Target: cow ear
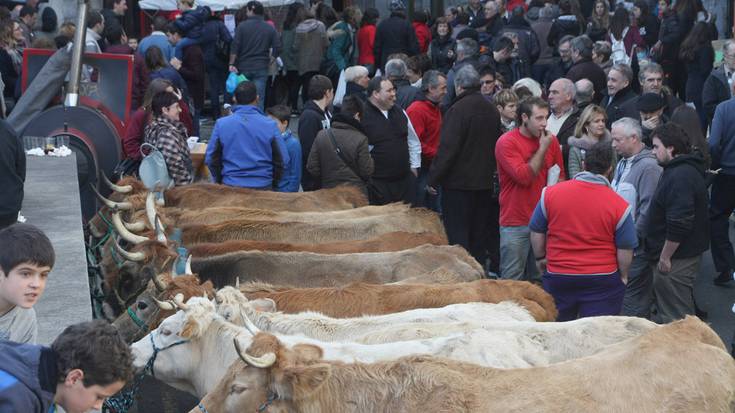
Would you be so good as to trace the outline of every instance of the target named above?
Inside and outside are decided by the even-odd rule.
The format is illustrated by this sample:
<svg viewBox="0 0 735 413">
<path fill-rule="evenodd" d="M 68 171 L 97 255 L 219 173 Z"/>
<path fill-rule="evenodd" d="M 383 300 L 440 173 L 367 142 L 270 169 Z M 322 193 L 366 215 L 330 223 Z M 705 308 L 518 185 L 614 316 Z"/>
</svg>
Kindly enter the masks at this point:
<svg viewBox="0 0 735 413">
<path fill-rule="evenodd" d="M 272 299 L 268 298 L 260 298 L 262 299 L 251 300 L 250 303 L 254 310 L 262 312 L 277 312 L 276 303 Z"/>
<path fill-rule="evenodd" d="M 201 328 L 197 320 L 195 320 L 190 317 L 185 321 L 185 323 L 180 334 L 181 337 L 188 339 L 199 336 Z"/>
<path fill-rule="evenodd" d="M 285 368 L 283 371 L 283 379 L 291 386 L 293 394 L 293 399 L 297 400 L 307 397 L 316 392 L 324 385 L 331 375 L 331 365 L 322 363 L 306 366 L 301 366 Z"/>
<path fill-rule="evenodd" d="M 319 347 L 315 345 L 307 344 L 298 344 L 293 346 L 292 350 L 296 355 L 300 363 L 301 362 L 307 362 L 319 360 L 323 358 L 323 350 Z"/>
</svg>

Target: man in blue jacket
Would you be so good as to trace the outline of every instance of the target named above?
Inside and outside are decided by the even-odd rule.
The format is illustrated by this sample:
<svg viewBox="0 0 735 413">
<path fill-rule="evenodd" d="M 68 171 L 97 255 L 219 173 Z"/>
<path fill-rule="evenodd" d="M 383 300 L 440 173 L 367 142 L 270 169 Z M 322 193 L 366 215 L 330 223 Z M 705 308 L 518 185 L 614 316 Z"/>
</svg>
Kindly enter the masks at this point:
<svg viewBox="0 0 735 413">
<path fill-rule="evenodd" d="M 234 93 L 236 104 L 232 110 L 232 114 L 217 121 L 208 144 L 205 160 L 214 182 L 231 186 L 267 190 L 273 189 L 280 179 L 284 164 L 288 164 L 289 156 L 280 132 L 274 120 L 270 119 L 258 108 L 259 96 L 254 82 L 247 81 L 239 84 Z"/>
<path fill-rule="evenodd" d="M 120 391 L 132 374 L 132 356 L 129 348 L 115 327 L 104 321 L 97 320 L 68 326 L 55 340 L 50 348 L 41 346 L 4 341 L 0 341 L 0 412 L 56 413 L 59 406 L 69 413 L 80 413 L 101 409 L 105 399 Z"/>
</svg>

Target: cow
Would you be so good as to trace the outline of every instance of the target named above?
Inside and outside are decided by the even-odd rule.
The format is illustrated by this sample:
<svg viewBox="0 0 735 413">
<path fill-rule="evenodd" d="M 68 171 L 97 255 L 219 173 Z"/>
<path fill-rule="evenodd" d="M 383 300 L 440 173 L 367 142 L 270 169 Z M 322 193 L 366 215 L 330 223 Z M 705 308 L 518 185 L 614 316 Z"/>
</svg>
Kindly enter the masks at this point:
<svg viewBox="0 0 735 413">
<path fill-rule="evenodd" d="M 732 412 L 735 405 L 735 365 L 717 334 L 704 323 L 693 317 L 688 317 L 603 349 L 594 355 L 544 367 L 500 370 L 433 356 L 412 356 L 369 364 L 329 361 L 323 348 L 307 344 L 287 345 L 271 334 L 261 333 L 254 337 L 246 351 L 235 341 L 240 358 L 229 368 L 221 382 L 191 412 L 233 413 L 258 409 L 262 411 L 335 412 L 655 412 L 681 413 L 702 412 Z"/>
<path fill-rule="evenodd" d="M 210 281 L 201 283 L 196 275 L 184 275 L 172 277 L 168 275 L 159 275 L 156 279 L 149 282 L 147 287 L 124 312 L 117 317 L 112 324 L 116 327 L 125 341 L 131 343 L 141 338 L 151 330 L 156 328 L 161 321 L 174 313 L 173 309 L 164 307 L 158 304 L 172 299 L 181 293 L 185 301 L 194 296 L 206 296 L 210 298 L 214 297 L 214 287 Z"/>
<path fill-rule="evenodd" d="M 605 340 L 591 340 L 589 345 L 575 347 L 579 334 L 570 334 L 577 330 L 584 330 L 595 323 L 594 319 L 563 323 L 554 323 L 557 327 L 541 333 L 529 327 L 526 331 L 514 331 L 514 323 L 507 323 L 506 327 L 489 330 L 479 328 L 469 331 L 424 339 L 368 345 L 350 342 L 327 342 L 304 337 L 274 333 L 279 340 L 289 345 L 304 343 L 317 345 L 324 350 L 325 359 L 349 362 L 370 362 L 393 359 L 408 355 L 427 354 L 446 357 L 490 367 L 513 368 L 546 365 L 552 360 L 565 360 L 569 357 L 585 356 L 604 348 Z M 231 345 L 233 338 L 248 345 L 260 330 L 248 320 L 245 328 L 232 324 L 217 313 L 213 303 L 203 298 L 193 297 L 184 305 L 181 299 L 175 298 L 182 310 L 162 322 L 156 330 L 132 345 L 135 368 L 144 368 L 155 354 L 152 371 L 159 380 L 200 397 L 214 387 L 236 355 Z"/>
<path fill-rule="evenodd" d="M 354 283 L 339 287 L 301 288 L 274 287 L 261 283 L 245 283 L 239 288 L 248 299 L 271 299 L 275 308 L 286 313 L 296 313 L 306 311 L 315 311 L 336 318 L 358 317 L 364 315 L 378 315 L 399 312 L 419 308 L 435 308 L 457 303 L 476 302 L 498 303 L 504 301 L 514 301 L 528 310 L 537 321 L 552 321 L 556 319 L 557 313 L 553 297 L 538 286 L 524 281 L 502 280 L 483 280 L 445 284 L 380 284 Z"/>
<path fill-rule="evenodd" d="M 414 248 L 424 244 L 439 245 L 446 245 L 446 239 L 439 235 L 427 232 L 416 233 L 399 231 L 383 234 L 371 239 L 321 243 L 288 243 L 264 241 L 240 240 L 234 240 L 217 243 L 203 243 L 191 245 L 188 249 L 191 256 L 200 257 L 226 254 L 231 252 L 257 250 L 264 251 L 301 252 L 311 252 L 323 254 L 347 254 L 365 252 L 391 252 Z"/>
<path fill-rule="evenodd" d="M 293 314 L 273 312 L 272 301 L 266 300 L 249 301 L 236 288 L 226 287 L 216 292 L 217 312 L 231 322 L 238 325 L 246 325 L 246 318 L 261 330 L 292 335 L 302 335 L 323 341 L 351 341 L 367 344 L 374 344 L 434 337 L 482 328 L 491 331 L 508 329 L 530 335 L 534 334 L 537 340 L 553 351 L 549 352 L 549 363 L 591 353 L 606 345 L 639 335 L 655 327 L 655 323 L 641 318 L 629 317 L 594 317 L 567 323 L 536 323 L 525 309 L 510 301 L 497 304 L 479 303 L 456 304 L 436 309 L 419 309 L 379 316 L 366 316 L 348 319 L 336 319 L 314 312 Z"/>
</svg>

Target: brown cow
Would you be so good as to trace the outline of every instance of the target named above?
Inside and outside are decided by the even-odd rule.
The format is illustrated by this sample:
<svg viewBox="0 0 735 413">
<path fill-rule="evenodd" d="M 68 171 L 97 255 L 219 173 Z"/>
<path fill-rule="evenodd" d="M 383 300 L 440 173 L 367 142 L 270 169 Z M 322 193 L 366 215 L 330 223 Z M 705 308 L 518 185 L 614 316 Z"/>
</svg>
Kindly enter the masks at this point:
<svg viewBox="0 0 735 413">
<path fill-rule="evenodd" d="M 446 245 L 445 239 L 438 235 L 425 232 L 421 233 L 395 232 L 390 232 L 371 239 L 312 244 L 281 243 L 277 242 L 242 240 L 235 240 L 218 243 L 205 243 L 192 245 L 189 249 L 189 253 L 196 257 L 219 255 L 237 251 L 259 250 L 264 251 L 301 251 L 325 254 L 343 254 L 365 252 L 384 252 L 405 250 L 426 244 L 439 245 Z"/>
<path fill-rule="evenodd" d="M 185 301 L 191 297 L 205 295 L 210 298 L 214 298 L 214 287 L 210 281 L 200 284 L 199 278 L 194 275 L 184 275 L 173 277 L 169 275 L 159 275 L 158 279 L 166 286 L 162 291 L 153 281 L 149 282 L 147 288 L 138 296 L 133 304 L 112 323 L 118 330 L 127 343 L 135 342 L 157 327 L 161 321 L 174 313 L 175 311 L 161 309 L 155 300 L 162 301 L 173 300 L 177 294 L 182 294 Z"/>
<path fill-rule="evenodd" d="M 424 209 L 412 209 L 403 213 L 323 222 L 283 222 L 244 220 L 236 220 L 207 225 L 194 224 L 181 226 L 183 242 L 187 245 L 210 242 L 221 242 L 238 239 L 290 243 L 319 243 L 369 239 L 391 232 L 399 231 L 416 233 L 429 232 L 440 236 L 446 241 L 444 226 L 436 212 Z"/>
<path fill-rule="evenodd" d="M 259 283 L 248 283 L 241 285 L 240 289 L 248 299 L 268 298 L 274 301 L 274 307 L 285 313 L 297 313 L 307 311 L 316 311 L 335 318 L 343 318 L 394 313 L 421 308 L 436 308 L 459 303 L 477 302 L 498 303 L 504 301 L 514 301 L 526 308 L 537 321 L 552 321 L 556 319 L 557 311 L 552 296 L 536 285 L 523 281 L 499 280 L 477 280 L 477 281 L 448 284 L 394 284 L 384 285 L 361 283 L 354 283 L 342 287 L 324 288 L 298 288 L 276 287 Z"/>
<path fill-rule="evenodd" d="M 666 412 L 671 413 L 714 412 L 732 412 L 735 405 L 735 365 L 717 334 L 703 322 L 691 317 L 652 330 L 640 336 L 610 346 L 593 355 L 543 367 L 512 369 L 498 369 L 432 356 L 410 356 L 394 360 L 369 364 L 359 363 L 350 364 L 322 359 L 322 348 L 300 343 L 288 349 L 271 334 L 260 332 L 246 352 L 237 348 L 241 359 L 234 362 L 218 385 L 190 413 L 205 411 L 228 413 L 248 411 L 264 406 L 271 412 L 501 412 Z"/>
</svg>

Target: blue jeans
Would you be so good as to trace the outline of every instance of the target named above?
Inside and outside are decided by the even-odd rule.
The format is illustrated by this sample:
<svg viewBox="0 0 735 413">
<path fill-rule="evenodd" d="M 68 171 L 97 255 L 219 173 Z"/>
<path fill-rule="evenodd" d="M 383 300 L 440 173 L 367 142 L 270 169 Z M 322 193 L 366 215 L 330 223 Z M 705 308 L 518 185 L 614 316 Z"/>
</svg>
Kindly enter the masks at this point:
<svg viewBox="0 0 735 413">
<path fill-rule="evenodd" d="M 263 69 L 250 72 L 241 72 L 247 79 L 255 84 L 259 99 L 258 105 L 259 109 L 264 110 L 264 106 L 266 99 L 266 84 L 268 77 L 268 69 Z M 238 102 L 238 104 L 243 104 L 242 102 Z"/>
<path fill-rule="evenodd" d="M 530 237 L 530 231 L 528 226 L 500 226 L 500 276 L 502 279 L 521 280 L 532 281 L 530 280 L 540 281 L 539 273 L 535 265 L 535 259 L 531 248 Z"/>
<path fill-rule="evenodd" d="M 439 187 L 435 188 L 439 194 L 435 195 L 431 195 L 425 190 L 428 183 L 429 168 L 420 168 L 416 183 L 416 198 L 415 207 L 424 207 L 441 214 L 440 197 L 441 199 L 441 190 Z"/>
<path fill-rule="evenodd" d="M 193 39 L 186 37 L 184 37 L 175 45 L 174 50 L 174 57 L 181 61 L 183 60 L 183 50 L 187 47 L 192 45 L 199 44 L 199 39 Z"/>
</svg>

